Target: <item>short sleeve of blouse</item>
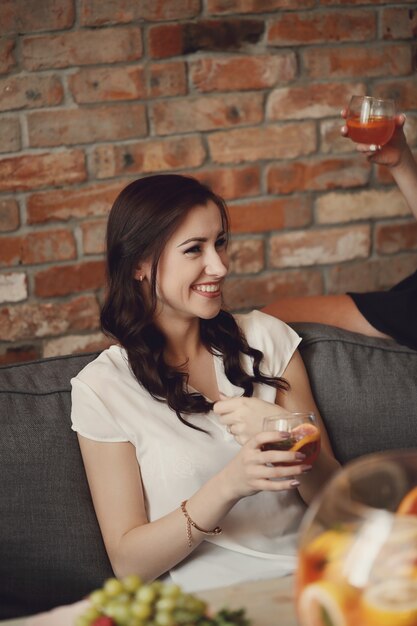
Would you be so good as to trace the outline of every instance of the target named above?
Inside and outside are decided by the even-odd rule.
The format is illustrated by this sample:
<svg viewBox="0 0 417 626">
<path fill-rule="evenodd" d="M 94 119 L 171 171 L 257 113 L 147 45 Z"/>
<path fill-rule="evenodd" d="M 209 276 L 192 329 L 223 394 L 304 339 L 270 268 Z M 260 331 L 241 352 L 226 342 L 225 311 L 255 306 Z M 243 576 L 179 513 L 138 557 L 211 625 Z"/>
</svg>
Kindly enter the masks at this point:
<svg viewBox="0 0 417 626">
<path fill-rule="evenodd" d="M 102 442 L 125 442 L 130 440 L 117 422 L 104 403 L 91 387 L 83 381 L 78 378 L 71 379 L 72 389 L 72 406 L 71 410 L 72 430 L 89 439 Z"/>
<path fill-rule="evenodd" d="M 262 351 L 264 355 L 261 367 L 261 371 L 266 375 L 278 377 L 282 376 L 288 364 L 301 341 L 301 337 L 289 326 L 281 320 L 260 311 L 254 311 L 245 315 L 237 315 L 236 319 L 246 338 L 250 346 Z"/>
</svg>

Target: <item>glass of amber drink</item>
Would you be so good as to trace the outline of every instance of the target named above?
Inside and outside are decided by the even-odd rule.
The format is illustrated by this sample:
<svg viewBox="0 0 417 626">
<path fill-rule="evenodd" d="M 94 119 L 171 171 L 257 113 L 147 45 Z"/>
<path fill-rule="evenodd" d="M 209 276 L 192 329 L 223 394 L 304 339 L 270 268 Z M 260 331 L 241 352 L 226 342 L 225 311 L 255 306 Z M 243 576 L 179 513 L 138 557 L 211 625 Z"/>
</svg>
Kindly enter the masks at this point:
<svg viewBox="0 0 417 626">
<path fill-rule="evenodd" d="M 307 510 L 300 527 L 298 561 L 296 577 L 296 597 L 298 617 L 300 626 L 417 626 L 417 449 L 370 454 L 349 462 L 334 477 Z"/>
<path fill-rule="evenodd" d="M 267 417 L 263 420 L 263 431 L 278 431 L 284 435 L 279 441 L 271 442 L 263 445 L 263 450 L 268 450 L 291 451 L 303 453 L 306 457 L 301 463 L 310 465 L 314 462 L 318 455 L 320 450 L 320 433 L 316 418 L 313 412 L 297 412 Z M 273 463 L 277 466 L 287 466 L 296 464 L 292 461 L 286 462 Z"/>
<path fill-rule="evenodd" d="M 395 104 L 394 100 L 384 99 L 379 99 L 368 96 L 352 96 L 347 111 L 346 121 L 348 132 L 348 137 L 356 143 L 371 144 L 382 146 L 390 140 L 394 132 L 395 126 Z"/>
</svg>

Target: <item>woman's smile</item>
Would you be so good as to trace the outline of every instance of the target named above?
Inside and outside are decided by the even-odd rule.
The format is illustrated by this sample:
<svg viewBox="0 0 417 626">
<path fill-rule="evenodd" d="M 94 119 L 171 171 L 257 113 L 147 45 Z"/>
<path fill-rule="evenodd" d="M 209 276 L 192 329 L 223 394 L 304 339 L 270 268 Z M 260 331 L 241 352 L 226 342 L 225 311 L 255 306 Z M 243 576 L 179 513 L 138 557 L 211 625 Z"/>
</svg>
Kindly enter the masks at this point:
<svg viewBox="0 0 417 626">
<path fill-rule="evenodd" d="M 221 295 L 220 282 L 210 282 L 206 283 L 201 283 L 192 285 L 191 288 L 194 291 L 205 297 L 211 298 L 215 298 Z"/>
</svg>

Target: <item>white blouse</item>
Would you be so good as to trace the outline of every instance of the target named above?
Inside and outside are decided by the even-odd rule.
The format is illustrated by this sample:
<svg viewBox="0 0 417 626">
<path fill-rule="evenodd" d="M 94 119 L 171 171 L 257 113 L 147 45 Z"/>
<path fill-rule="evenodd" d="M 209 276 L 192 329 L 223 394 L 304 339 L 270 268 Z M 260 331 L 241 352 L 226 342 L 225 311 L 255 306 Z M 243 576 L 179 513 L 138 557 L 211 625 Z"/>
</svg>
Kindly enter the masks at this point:
<svg viewBox="0 0 417 626">
<path fill-rule="evenodd" d="M 210 478 L 224 467 L 239 451 L 240 446 L 219 421 L 218 416 L 213 412 L 188 416 L 189 421 L 206 430 L 208 434 L 184 426 L 166 403 L 157 401 L 139 384 L 130 369 L 125 351 L 120 346 L 111 346 L 85 367 L 72 381 L 72 428 L 84 437 L 103 442 L 131 442 L 135 447 L 143 484 L 148 518 L 151 522 L 178 508 L 182 500 L 189 498 Z M 221 522 L 223 534 L 208 537 L 189 556 L 170 571 L 170 578 L 188 591 L 193 591 L 256 579 L 284 575 L 293 571 L 295 566 L 296 535 L 305 507 L 297 491 L 293 490 L 278 493 L 263 492 L 241 499 Z M 261 312 L 256 311 L 234 317 L 244 333 L 250 346 L 261 350 L 264 356 L 261 366 L 262 373 L 269 376 L 282 376 L 300 341 L 299 336 L 283 322 Z M 225 375 L 222 357 L 213 356 L 219 392 L 230 397 L 242 396 L 243 390 L 231 384 Z M 276 392 L 275 388 L 256 383 L 253 396 L 274 403 Z M 250 357 L 243 356 L 243 367 L 251 372 Z"/>
</svg>

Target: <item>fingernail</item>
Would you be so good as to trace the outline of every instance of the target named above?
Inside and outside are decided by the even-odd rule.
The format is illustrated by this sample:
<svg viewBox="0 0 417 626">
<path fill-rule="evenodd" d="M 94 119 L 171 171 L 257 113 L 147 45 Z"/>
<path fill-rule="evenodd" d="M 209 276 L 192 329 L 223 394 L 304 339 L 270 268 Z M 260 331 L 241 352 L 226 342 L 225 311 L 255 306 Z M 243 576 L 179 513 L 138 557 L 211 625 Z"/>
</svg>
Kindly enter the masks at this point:
<svg viewBox="0 0 417 626">
<path fill-rule="evenodd" d="M 300 452 L 296 452 L 295 454 L 295 458 L 298 460 L 304 460 L 306 458 L 305 454 L 304 454 Z"/>
<path fill-rule="evenodd" d="M 290 485 L 294 487 L 298 487 L 300 484 L 301 483 L 297 480 L 292 480 L 290 483 Z"/>
<path fill-rule="evenodd" d="M 373 144 L 369 146 L 369 150 L 373 152 L 376 152 L 377 151 L 379 147 L 377 145 Z"/>
<path fill-rule="evenodd" d="M 312 468 L 312 465 L 303 465 L 302 468 L 301 467 L 303 473 L 309 472 Z"/>
</svg>

